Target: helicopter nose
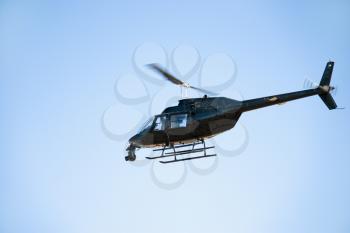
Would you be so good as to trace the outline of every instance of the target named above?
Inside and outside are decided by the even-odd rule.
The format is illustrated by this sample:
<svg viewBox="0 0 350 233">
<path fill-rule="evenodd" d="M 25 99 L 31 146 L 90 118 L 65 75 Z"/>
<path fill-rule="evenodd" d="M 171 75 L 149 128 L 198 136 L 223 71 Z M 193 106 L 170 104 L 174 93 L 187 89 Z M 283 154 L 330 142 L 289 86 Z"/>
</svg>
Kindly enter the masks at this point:
<svg viewBox="0 0 350 233">
<path fill-rule="evenodd" d="M 141 144 L 140 135 L 137 134 L 135 135 L 129 139 L 129 143 L 135 145 L 140 145 Z"/>
</svg>

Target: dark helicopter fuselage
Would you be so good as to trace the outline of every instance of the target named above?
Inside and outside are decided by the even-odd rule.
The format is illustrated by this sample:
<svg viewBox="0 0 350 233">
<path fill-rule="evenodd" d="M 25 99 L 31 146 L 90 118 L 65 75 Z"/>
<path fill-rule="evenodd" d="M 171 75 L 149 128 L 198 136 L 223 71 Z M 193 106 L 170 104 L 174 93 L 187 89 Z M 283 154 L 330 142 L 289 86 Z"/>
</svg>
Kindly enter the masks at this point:
<svg viewBox="0 0 350 233">
<path fill-rule="evenodd" d="M 307 97 L 315 95 L 319 95 L 324 101 L 330 109 L 336 108 L 336 104 L 328 97 L 329 88 L 321 87 L 311 89 L 271 96 L 241 101 L 234 100 L 224 97 L 209 97 L 185 99 L 179 100 L 179 105 L 166 108 L 161 114 L 157 115 L 136 135 L 129 139 L 129 143 L 135 147 L 153 147 L 172 144 L 183 143 L 187 143 L 211 137 L 228 130 L 234 127 L 242 113 L 253 110 L 277 104 L 282 104 L 289 101 Z"/>
<path fill-rule="evenodd" d="M 223 97 L 216 97 L 210 98 L 204 97 L 202 98 L 198 98 L 184 99 L 180 100 L 178 105 L 166 108 L 161 114 L 157 115 L 137 134 L 130 139 L 129 142 L 138 147 L 150 147 L 196 141 L 216 135 L 234 127 L 241 114 L 240 110 L 241 108 L 242 102 Z"/>
</svg>

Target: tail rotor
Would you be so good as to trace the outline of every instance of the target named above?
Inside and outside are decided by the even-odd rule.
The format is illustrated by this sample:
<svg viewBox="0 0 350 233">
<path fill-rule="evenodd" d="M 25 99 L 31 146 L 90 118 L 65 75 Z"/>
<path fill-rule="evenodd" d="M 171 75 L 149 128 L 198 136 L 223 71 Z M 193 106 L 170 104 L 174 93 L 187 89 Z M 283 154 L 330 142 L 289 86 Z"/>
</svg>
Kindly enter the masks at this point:
<svg viewBox="0 0 350 233">
<path fill-rule="evenodd" d="M 303 85 L 303 89 L 315 89 L 319 87 L 319 84 L 316 83 L 307 78 L 305 78 Z"/>
</svg>

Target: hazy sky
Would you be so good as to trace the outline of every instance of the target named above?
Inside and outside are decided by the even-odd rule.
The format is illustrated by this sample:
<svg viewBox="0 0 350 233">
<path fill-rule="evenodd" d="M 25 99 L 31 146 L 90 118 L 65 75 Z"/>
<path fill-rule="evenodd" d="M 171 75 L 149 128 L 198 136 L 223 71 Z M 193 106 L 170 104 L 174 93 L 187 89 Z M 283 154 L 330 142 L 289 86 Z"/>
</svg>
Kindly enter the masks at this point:
<svg viewBox="0 0 350 233">
<path fill-rule="evenodd" d="M 136 72 L 131 60 L 136 47 L 145 43 L 160 44 L 169 55 L 175 47 L 183 44 L 195 47 L 203 58 L 216 53 L 226 53 L 235 60 L 238 72 L 232 89 L 238 90 L 246 99 L 301 89 L 306 76 L 318 83 L 328 59 L 336 61 L 332 83 L 340 87 L 335 98 L 339 106 L 349 107 L 350 27 L 350 1 L 217 1 L 210 3 L 199 1 L 16 1 L 0 0 L 0 7 L 0 205 L 0 232 L 44 232 L 91 233 L 134 232 L 264 232 L 346 233 L 350 231 L 350 159 L 348 150 L 350 126 L 349 110 L 328 111 L 318 96 L 243 114 L 240 120 L 249 133 L 248 147 L 237 157 L 218 156 L 216 169 L 209 174 L 202 176 L 189 169 L 182 185 L 172 190 L 164 190 L 152 180 L 150 165 L 134 166 L 124 162 L 126 139 L 117 141 L 112 139 L 101 129 L 101 117 L 106 109 L 117 104 L 114 89 L 115 81 L 123 75 Z M 130 104 L 128 112 L 117 108 L 113 123 L 117 129 L 133 124 L 136 106 Z M 157 166 L 159 179 L 171 180 L 174 176 L 181 177 L 182 165 Z M 240 134 L 233 130 L 221 136 L 220 143 L 229 145 L 240 140 Z M 139 90 L 131 87 L 141 84 L 130 82 L 126 92 L 139 94 Z M 161 91 L 161 87 L 154 85 L 149 88 L 154 92 Z M 228 90 L 221 95 L 234 97 Z M 207 165 L 202 162 L 194 162 L 199 167 Z"/>
</svg>

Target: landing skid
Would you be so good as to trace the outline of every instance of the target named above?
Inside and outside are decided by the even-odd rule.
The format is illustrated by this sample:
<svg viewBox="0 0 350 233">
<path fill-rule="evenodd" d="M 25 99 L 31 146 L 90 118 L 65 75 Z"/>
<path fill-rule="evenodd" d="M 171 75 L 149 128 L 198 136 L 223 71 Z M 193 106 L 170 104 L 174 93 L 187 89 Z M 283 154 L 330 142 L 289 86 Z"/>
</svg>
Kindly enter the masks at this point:
<svg viewBox="0 0 350 233">
<path fill-rule="evenodd" d="M 215 148 L 214 146 L 206 147 L 204 139 L 199 142 L 195 142 L 191 144 L 177 145 L 178 146 L 171 145 L 168 147 L 164 146 L 164 148 L 152 150 L 155 151 L 162 151 L 162 152 L 160 156 L 148 157 L 146 157 L 146 159 L 151 159 L 149 160 L 166 158 L 174 156 L 174 160 L 164 161 L 159 161 L 159 162 L 164 164 L 177 162 L 189 160 L 198 159 L 216 156 L 216 154 L 207 154 L 207 150 Z M 185 155 L 194 153 L 198 153 L 196 152 L 203 152 L 203 155 L 183 158 L 177 158 L 177 156 Z M 188 146 L 192 146 L 192 149 L 180 150 L 176 151 L 176 149 L 181 148 L 190 147 Z M 197 145 L 203 145 L 203 147 L 201 148 L 193 148 Z M 173 150 L 173 152 L 164 152 L 168 150 Z"/>
<path fill-rule="evenodd" d="M 216 154 L 209 154 L 211 155 L 198 156 L 190 157 L 186 158 L 176 159 L 168 161 L 158 161 L 163 164 L 164 164 L 177 162 L 189 160 L 198 159 L 210 157 L 216 156 Z"/>
</svg>

